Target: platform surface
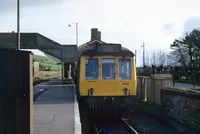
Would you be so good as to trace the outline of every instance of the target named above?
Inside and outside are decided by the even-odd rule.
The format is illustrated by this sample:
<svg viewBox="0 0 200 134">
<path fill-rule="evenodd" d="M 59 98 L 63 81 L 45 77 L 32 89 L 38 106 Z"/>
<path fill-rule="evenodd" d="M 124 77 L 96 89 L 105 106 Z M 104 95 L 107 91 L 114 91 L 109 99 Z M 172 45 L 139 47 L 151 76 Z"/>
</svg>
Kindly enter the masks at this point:
<svg viewBox="0 0 200 134">
<path fill-rule="evenodd" d="M 80 134 L 81 132 L 80 119 L 77 100 L 76 101 L 75 89 L 74 85 L 62 85 L 54 84 L 52 85 L 50 81 L 49 83 L 41 84 L 37 86 L 34 87 L 34 94 L 38 93 L 39 92 L 43 92 L 34 102 L 34 134 Z M 51 82 L 54 83 L 56 82 Z"/>
</svg>

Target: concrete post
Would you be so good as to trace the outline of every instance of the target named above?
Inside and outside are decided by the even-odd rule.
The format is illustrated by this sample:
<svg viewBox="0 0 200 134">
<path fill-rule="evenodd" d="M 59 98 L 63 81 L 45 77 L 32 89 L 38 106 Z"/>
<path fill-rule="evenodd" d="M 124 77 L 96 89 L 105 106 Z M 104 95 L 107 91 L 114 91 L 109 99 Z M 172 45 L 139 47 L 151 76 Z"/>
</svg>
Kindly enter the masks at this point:
<svg viewBox="0 0 200 134">
<path fill-rule="evenodd" d="M 61 65 L 62 67 L 62 77 L 61 75 L 62 79 L 62 84 L 64 81 L 64 64 L 63 61 Z"/>
<path fill-rule="evenodd" d="M 146 77 L 142 78 L 144 79 L 144 86 L 143 87 L 144 91 L 143 89 L 144 93 L 143 91 L 144 95 L 144 101 L 147 101 L 147 94 L 150 83 L 149 85 L 149 79 Z"/>
<path fill-rule="evenodd" d="M 145 87 L 146 83 L 144 82 L 146 82 L 144 77 L 141 77 L 142 84 L 141 89 L 141 96 L 142 98 L 140 99 L 145 100 L 145 90 L 146 92 Z"/>
<path fill-rule="evenodd" d="M 62 71 L 63 75 L 63 79 L 66 79 L 65 74 L 65 67 L 63 62 L 63 73 Z"/>
<path fill-rule="evenodd" d="M 152 90 L 152 80 L 149 76 L 147 79 L 146 77 L 146 91 L 147 89 L 146 94 L 146 98 L 149 103 L 152 103 L 151 99 L 152 101 L 152 92 L 151 94 Z"/>
<path fill-rule="evenodd" d="M 61 74 L 62 74 L 61 79 L 62 77 L 62 83 L 64 83 L 64 68 L 63 55 L 63 49 L 60 49 L 60 53 L 61 61 L 62 64 L 61 65 L 62 69 Z"/>
<path fill-rule="evenodd" d="M 147 94 L 147 99 L 149 103 L 154 103 L 155 101 L 155 78 L 150 78 L 149 81 L 149 86 Z"/>
<path fill-rule="evenodd" d="M 142 78 L 141 77 L 137 77 L 137 91 L 136 95 L 137 93 L 137 97 L 140 101 L 142 97 L 142 91 L 141 93 L 142 87 Z"/>
<path fill-rule="evenodd" d="M 155 84 L 155 104 L 160 105 L 161 105 L 161 94 L 160 90 L 163 89 L 165 89 L 166 88 L 165 79 L 158 78 L 160 79 L 156 79 Z"/>
</svg>

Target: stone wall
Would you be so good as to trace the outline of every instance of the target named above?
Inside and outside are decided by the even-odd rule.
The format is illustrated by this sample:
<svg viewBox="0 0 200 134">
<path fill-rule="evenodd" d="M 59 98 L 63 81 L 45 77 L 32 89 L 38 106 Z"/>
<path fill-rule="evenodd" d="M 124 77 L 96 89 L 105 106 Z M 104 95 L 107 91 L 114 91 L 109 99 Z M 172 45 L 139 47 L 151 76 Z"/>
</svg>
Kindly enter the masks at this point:
<svg viewBox="0 0 200 134">
<path fill-rule="evenodd" d="M 162 109 L 158 110 L 163 112 L 162 113 L 168 118 L 169 117 L 176 121 L 176 122 L 180 123 L 193 132 L 196 131 L 194 132 L 200 133 L 200 92 L 196 92 L 189 90 L 191 91 L 181 89 L 169 88 L 168 84 L 168 79 L 155 78 L 151 77 L 137 77 L 137 82 L 138 80 L 137 87 L 137 97 L 139 100 L 146 101 L 146 103 L 152 106 L 158 106 Z M 178 128 L 178 127 L 177 123 L 173 126 Z M 179 128 L 182 129 L 183 127 Z M 148 107 L 150 106 L 145 106 Z"/>
<path fill-rule="evenodd" d="M 161 102 L 166 113 L 170 116 L 176 119 L 182 123 L 186 125 L 199 132 L 200 132 L 200 93 L 193 93 L 179 89 L 178 90 L 174 89 L 162 89 L 161 92 Z"/>
</svg>

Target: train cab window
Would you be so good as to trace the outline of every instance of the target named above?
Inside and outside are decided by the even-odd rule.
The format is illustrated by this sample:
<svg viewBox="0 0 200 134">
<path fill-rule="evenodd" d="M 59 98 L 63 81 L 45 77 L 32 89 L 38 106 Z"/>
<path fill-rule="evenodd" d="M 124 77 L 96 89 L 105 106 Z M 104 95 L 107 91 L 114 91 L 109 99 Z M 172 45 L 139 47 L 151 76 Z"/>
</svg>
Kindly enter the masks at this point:
<svg viewBox="0 0 200 134">
<path fill-rule="evenodd" d="M 119 75 L 119 79 L 124 80 L 130 80 L 132 76 L 131 75 L 131 59 L 125 58 L 119 58 L 118 63 L 118 69 Z"/>
<path fill-rule="evenodd" d="M 103 58 L 102 61 L 102 79 L 105 80 L 111 80 L 115 79 L 115 59 L 113 58 Z"/>
<path fill-rule="evenodd" d="M 88 80 L 96 80 L 98 77 L 98 58 L 88 58 L 86 59 L 85 60 L 85 79 Z"/>
</svg>

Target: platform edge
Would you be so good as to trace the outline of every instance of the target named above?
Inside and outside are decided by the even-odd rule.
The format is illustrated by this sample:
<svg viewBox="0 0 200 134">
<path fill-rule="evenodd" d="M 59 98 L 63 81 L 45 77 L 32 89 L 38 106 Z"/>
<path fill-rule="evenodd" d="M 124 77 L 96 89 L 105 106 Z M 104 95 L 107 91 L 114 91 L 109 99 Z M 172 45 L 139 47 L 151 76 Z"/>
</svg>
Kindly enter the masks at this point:
<svg viewBox="0 0 200 134">
<path fill-rule="evenodd" d="M 75 127 L 74 125 L 75 131 L 74 129 L 74 134 L 81 134 L 81 126 L 80 117 L 78 104 L 76 90 L 75 85 L 74 88 L 74 121 L 75 125 L 74 123 Z"/>
</svg>

